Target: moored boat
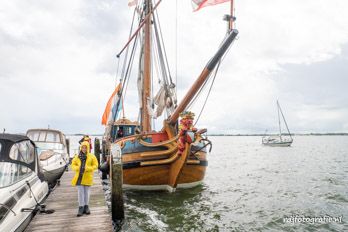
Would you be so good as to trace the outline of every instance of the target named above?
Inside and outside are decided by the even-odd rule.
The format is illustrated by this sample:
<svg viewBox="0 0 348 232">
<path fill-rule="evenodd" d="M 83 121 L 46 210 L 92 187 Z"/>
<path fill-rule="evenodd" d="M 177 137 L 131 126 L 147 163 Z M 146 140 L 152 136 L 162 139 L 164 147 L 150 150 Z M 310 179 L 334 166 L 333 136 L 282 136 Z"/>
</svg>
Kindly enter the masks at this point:
<svg viewBox="0 0 348 232">
<path fill-rule="evenodd" d="M 44 200 L 48 193 L 48 187 L 47 182 L 44 181 L 43 175 L 40 171 L 38 156 L 35 149 L 35 145 L 28 137 L 20 135 L 4 134 L 0 134 L 0 231 L 8 232 L 19 231 L 23 231 L 29 223 L 32 217 L 40 208 L 40 204 Z"/>
<path fill-rule="evenodd" d="M 187 188 L 196 186 L 203 180 L 208 162 L 207 158 L 208 148 L 212 146 L 206 135 L 206 129 L 197 130 L 194 126 L 194 113 L 188 111 L 190 105 L 194 103 L 204 87 L 208 85 L 209 78 L 216 75 L 222 58 L 238 34 L 237 30 L 233 28 L 233 7 L 231 7 L 231 15 L 226 18 L 229 26 L 225 37 L 216 53 L 210 60 L 179 104 L 177 104 L 176 85 L 172 78 L 167 60 L 157 10 L 161 1 L 144 0 L 139 2 L 134 12 L 133 22 L 138 17 L 137 28 L 132 28 L 130 38 L 126 45 L 116 57 L 121 57 L 123 51 L 127 50 L 123 64 L 127 71 L 121 73 L 121 79 L 109 100 L 103 116 L 102 124 L 106 126 L 103 141 L 108 150 L 114 142 L 121 147 L 123 170 L 123 188 L 146 190 L 159 190 L 166 189 L 173 192 L 176 188 Z M 134 122 L 126 118 L 124 107 L 128 84 L 138 43 L 140 47 L 137 80 L 139 100 L 139 114 L 131 116 L 138 119 Z M 155 131 L 154 120 L 163 117 L 163 128 Z M 159 78 L 159 86 L 154 87 L 154 78 Z M 203 5 L 204 1 L 195 4 Z M 128 52 L 128 47 L 132 48 Z M 122 111 L 123 115 L 118 114 Z"/>
<path fill-rule="evenodd" d="M 51 187 L 60 179 L 67 167 L 69 163 L 68 147 L 68 143 L 65 136 L 62 132 L 58 130 L 46 129 L 31 129 L 27 131 L 27 136 L 33 141 L 34 141 L 37 147 L 39 156 L 40 164 L 42 168 L 45 178 Z"/>
<path fill-rule="evenodd" d="M 287 147 L 292 145 L 293 139 L 289 129 L 285 118 L 279 103 L 277 100 L 278 123 L 279 131 L 279 135 L 267 136 L 262 137 L 262 144 L 267 146 L 278 147 Z M 286 127 L 288 134 L 283 134 L 282 132 L 280 115 L 281 115 Z"/>
</svg>

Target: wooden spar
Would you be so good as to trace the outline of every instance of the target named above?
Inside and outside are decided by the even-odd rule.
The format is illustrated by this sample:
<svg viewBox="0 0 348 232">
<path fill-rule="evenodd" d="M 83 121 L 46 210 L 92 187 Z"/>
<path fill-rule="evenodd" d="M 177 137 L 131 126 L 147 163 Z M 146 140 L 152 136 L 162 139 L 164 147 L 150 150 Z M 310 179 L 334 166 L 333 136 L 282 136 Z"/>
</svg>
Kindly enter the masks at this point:
<svg viewBox="0 0 348 232">
<path fill-rule="evenodd" d="M 191 87 L 181 102 L 170 117 L 168 121 L 169 124 L 175 124 L 179 117 L 179 114 L 185 110 L 188 105 L 205 82 L 209 77 L 210 74 L 214 69 L 233 41 L 236 37 L 238 33 L 237 29 L 233 29 L 229 34 L 225 40 L 212 59 L 207 64 L 198 78 Z"/>
<path fill-rule="evenodd" d="M 120 56 L 130 43 L 136 36 L 142 28 L 144 25 L 146 21 L 151 15 L 161 2 L 163 0 L 159 0 L 153 8 L 152 10 L 151 8 L 151 14 L 146 15 L 146 16 L 143 21 L 142 21 L 137 29 L 129 39 L 126 44 L 116 56 L 119 57 L 120 57 Z"/>
<path fill-rule="evenodd" d="M 229 29 L 231 30 L 233 29 L 234 17 L 234 0 L 231 0 L 231 2 L 230 6 L 231 4 L 230 8 L 231 6 L 230 11 L 230 18 Z"/>
<path fill-rule="evenodd" d="M 147 17 L 145 21 L 144 32 L 144 54 L 143 59 L 144 59 L 143 82 L 142 104 L 141 117 L 141 128 L 143 132 L 150 132 L 151 130 L 151 117 L 150 117 L 147 105 L 148 105 L 148 100 L 150 99 L 151 95 L 151 17 Z M 151 0 L 146 0 L 146 15 L 150 15 L 152 6 Z"/>
</svg>

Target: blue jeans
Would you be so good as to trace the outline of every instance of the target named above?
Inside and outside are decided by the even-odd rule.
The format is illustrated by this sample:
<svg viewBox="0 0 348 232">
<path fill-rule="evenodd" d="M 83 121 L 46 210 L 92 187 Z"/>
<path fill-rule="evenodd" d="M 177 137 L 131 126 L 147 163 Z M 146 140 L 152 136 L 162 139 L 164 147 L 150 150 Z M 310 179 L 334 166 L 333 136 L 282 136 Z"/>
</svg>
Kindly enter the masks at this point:
<svg viewBox="0 0 348 232">
<path fill-rule="evenodd" d="M 81 185 L 77 185 L 78 191 L 78 202 L 80 207 L 82 206 L 89 205 L 90 191 L 90 186 Z"/>
</svg>

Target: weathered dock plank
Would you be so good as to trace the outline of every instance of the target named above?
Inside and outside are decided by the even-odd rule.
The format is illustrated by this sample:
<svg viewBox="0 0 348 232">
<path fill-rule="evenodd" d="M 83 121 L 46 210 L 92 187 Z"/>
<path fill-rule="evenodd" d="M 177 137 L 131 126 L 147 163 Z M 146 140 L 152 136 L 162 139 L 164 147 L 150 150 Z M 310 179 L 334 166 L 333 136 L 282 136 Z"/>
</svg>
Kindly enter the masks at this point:
<svg viewBox="0 0 348 232">
<path fill-rule="evenodd" d="M 61 179 L 60 186 L 57 186 L 55 190 L 50 194 L 45 203 L 47 209 L 53 209 L 56 211 L 52 214 L 37 214 L 25 231 L 28 232 L 63 232 L 67 231 L 71 232 L 84 231 L 112 231 L 111 217 L 105 202 L 104 193 L 99 176 L 96 171 L 94 175 L 94 184 L 91 189 L 90 207 L 91 213 L 90 215 L 84 215 L 80 217 L 76 217 L 78 205 L 77 198 L 77 188 L 71 186 L 71 180 L 74 174 L 72 170 L 68 172 L 65 172 Z"/>
</svg>

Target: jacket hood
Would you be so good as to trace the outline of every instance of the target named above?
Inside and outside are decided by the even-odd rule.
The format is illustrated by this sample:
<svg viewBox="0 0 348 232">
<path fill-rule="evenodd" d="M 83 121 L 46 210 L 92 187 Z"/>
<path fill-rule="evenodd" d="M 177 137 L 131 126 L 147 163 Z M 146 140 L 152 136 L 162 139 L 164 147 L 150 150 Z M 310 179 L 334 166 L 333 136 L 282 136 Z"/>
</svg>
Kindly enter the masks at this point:
<svg viewBox="0 0 348 232">
<path fill-rule="evenodd" d="M 80 146 L 80 152 L 82 150 L 82 146 L 87 146 L 87 151 L 90 152 L 90 145 L 88 141 L 83 141 Z"/>
</svg>

